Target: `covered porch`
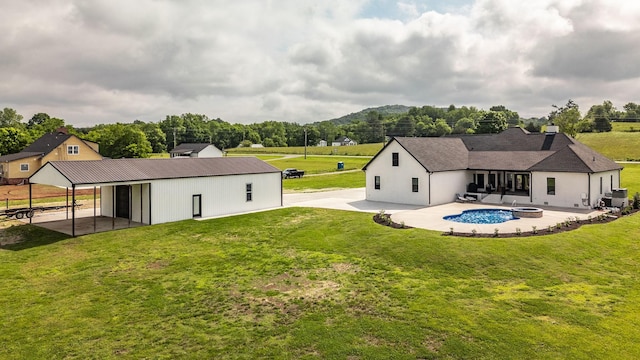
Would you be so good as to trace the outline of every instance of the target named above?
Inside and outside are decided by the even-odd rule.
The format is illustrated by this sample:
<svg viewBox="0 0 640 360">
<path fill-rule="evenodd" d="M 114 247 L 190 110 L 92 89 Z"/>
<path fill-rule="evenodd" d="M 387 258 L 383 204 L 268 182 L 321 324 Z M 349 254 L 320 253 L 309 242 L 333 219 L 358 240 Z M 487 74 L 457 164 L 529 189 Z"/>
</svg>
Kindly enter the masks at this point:
<svg viewBox="0 0 640 360">
<path fill-rule="evenodd" d="M 89 181 L 73 172 L 64 172 L 48 163 L 29 178 L 29 207 L 33 208 L 32 191 L 32 184 L 42 184 L 65 188 L 70 196 L 71 204 L 77 204 L 76 191 L 82 189 L 93 189 L 93 198 L 87 202 L 93 205 L 86 209 L 79 209 L 75 206 L 68 206 L 66 211 L 39 214 L 27 220 L 29 223 L 74 236 L 151 224 L 151 185 L 149 181 L 135 181 L 115 182 L 111 181 L 110 174 L 97 174 Z"/>
<path fill-rule="evenodd" d="M 479 200 L 495 203 L 510 203 L 514 201 L 521 203 L 530 203 L 532 198 L 531 187 L 531 173 L 522 171 L 486 170 L 473 170 L 471 173 L 471 181 L 467 186 L 465 195 L 470 195 L 474 196 Z"/>
</svg>

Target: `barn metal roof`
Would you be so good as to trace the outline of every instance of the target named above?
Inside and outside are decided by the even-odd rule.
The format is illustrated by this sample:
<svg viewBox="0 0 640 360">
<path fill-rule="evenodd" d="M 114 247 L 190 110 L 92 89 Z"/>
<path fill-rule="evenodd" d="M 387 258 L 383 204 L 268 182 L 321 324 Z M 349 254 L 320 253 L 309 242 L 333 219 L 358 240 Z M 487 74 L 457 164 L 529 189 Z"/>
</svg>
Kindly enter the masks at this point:
<svg viewBox="0 0 640 360">
<path fill-rule="evenodd" d="M 278 168 L 254 157 L 224 157 L 222 158 L 192 158 L 170 159 L 113 159 L 78 161 L 52 161 L 33 174 L 29 181 L 37 183 L 45 183 L 39 173 L 45 173 L 52 168 L 66 179 L 73 185 L 137 182 L 149 180 L 220 176 L 248 174 L 270 173 L 281 172 Z"/>
</svg>

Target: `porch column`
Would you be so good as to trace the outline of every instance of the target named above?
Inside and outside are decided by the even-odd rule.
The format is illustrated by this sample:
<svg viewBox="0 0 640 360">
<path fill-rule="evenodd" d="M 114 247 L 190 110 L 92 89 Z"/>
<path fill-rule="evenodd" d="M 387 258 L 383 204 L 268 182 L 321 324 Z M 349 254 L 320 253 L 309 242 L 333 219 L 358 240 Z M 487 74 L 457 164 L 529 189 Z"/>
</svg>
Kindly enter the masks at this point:
<svg viewBox="0 0 640 360">
<path fill-rule="evenodd" d="M 72 237 L 75 237 L 75 184 L 72 184 Z"/>
<path fill-rule="evenodd" d="M 29 182 L 29 208 L 32 209 L 32 184 L 33 183 Z M 31 225 L 32 221 L 32 217 L 29 217 L 29 222 Z"/>
<path fill-rule="evenodd" d="M 93 201 L 93 208 L 94 212 L 93 219 L 94 233 L 96 233 L 96 186 L 94 186 Z"/>
</svg>

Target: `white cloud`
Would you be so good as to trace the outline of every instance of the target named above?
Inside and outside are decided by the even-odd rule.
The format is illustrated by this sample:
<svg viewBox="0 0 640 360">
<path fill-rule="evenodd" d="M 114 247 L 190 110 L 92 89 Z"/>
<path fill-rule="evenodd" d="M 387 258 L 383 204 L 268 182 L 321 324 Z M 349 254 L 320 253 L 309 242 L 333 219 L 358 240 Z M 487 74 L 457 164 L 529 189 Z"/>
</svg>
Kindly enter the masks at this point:
<svg viewBox="0 0 640 360">
<path fill-rule="evenodd" d="M 377 2 L 381 14 L 389 5 L 388 14 L 405 14 L 400 20 L 359 17 L 365 6 L 371 6 L 371 1 L 309 1 L 297 0 L 267 1 L 160 1 L 54 0 L 10 2 L 4 6 L 0 42 L 0 99 L 27 117 L 42 110 L 78 126 L 107 122 L 140 120 L 159 121 L 166 115 L 194 112 L 234 122 L 254 122 L 268 119 L 303 122 L 323 120 L 371 106 L 400 103 L 410 105 L 472 105 L 485 108 L 500 103 L 527 116 L 545 116 L 552 103 L 563 103 L 571 97 L 584 107 L 609 99 L 620 107 L 638 93 L 638 52 L 640 4 L 622 0 L 546 0 L 534 1 L 478 0 L 455 11 L 439 12 L 419 1 Z"/>
</svg>

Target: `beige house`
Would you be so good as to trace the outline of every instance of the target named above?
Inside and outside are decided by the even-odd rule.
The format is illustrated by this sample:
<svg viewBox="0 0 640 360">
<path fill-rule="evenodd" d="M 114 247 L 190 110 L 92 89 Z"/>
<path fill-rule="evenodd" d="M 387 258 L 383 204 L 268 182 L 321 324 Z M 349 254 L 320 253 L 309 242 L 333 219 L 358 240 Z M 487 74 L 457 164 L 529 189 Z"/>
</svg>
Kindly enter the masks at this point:
<svg viewBox="0 0 640 360">
<path fill-rule="evenodd" d="M 18 153 L 0 156 L 0 184 L 19 184 L 25 182 L 33 174 L 44 165 L 50 161 L 67 160 L 101 160 L 102 158 L 98 151 L 98 144 L 93 142 L 83 140 L 74 135 L 69 134 L 63 128 L 55 132 L 46 134 Z"/>
</svg>

